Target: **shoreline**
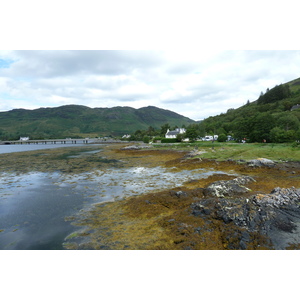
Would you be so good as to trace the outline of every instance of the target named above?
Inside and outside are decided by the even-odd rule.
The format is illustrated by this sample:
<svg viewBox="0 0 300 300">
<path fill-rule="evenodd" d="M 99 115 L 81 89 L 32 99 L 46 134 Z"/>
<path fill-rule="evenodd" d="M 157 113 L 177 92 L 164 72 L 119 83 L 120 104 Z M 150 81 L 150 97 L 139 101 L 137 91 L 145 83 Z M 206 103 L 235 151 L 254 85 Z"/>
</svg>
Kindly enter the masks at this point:
<svg viewBox="0 0 300 300">
<path fill-rule="evenodd" d="M 93 210 L 89 212 L 76 222 L 76 226 L 87 226 L 88 230 L 81 233 L 89 238 L 81 241 L 79 236 L 65 245 L 66 249 L 85 249 L 130 250 L 165 250 L 202 249 L 208 250 L 219 249 L 239 249 L 239 243 L 234 245 L 224 242 L 224 236 L 234 235 L 241 230 L 231 223 L 229 227 L 220 220 L 211 218 L 208 223 L 203 219 L 192 215 L 191 206 L 195 202 L 204 200 L 203 190 L 210 184 L 222 180 L 227 181 L 237 178 L 236 174 L 251 176 L 256 180 L 249 185 L 249 192 L 244 196 L 251 197 L 257 194 L 268 194 L 277 186 L 284 188 L 289 188 L 293 186 L 300 188 L 299 181 L 300 169 L 298 163 L 282 163 L 269 166 L 252 167 L 235 161 L 218 161 L 209 159 L 187 158 L 189 152 L 175 151 L 178 157 L 160 162 L 165 167 L 191 170 L 199 168 L 209 168 L 215 171 L 226 171 L 228 174 L 214 174 L 206 178 L 185 183 L 179 187 L 132 197 L 120 201 L 96 205 Z M 134 150 L 116 150 L 117 155 L 123 151 L 122 156 L 136 157 L 155 156 L 161 157 L 162 153 L 174 153 L 174 150 Z M 247 249 L 273 249 L 266 237 L 254 231 L 251 242 L 244 246 Z M 269 180 L 264 181 L 266 172 Z M 199 227 L 202 233 L 199 238 Z"/>
<path fill-rule="evenodd" d="M 121 147 L 120 144 L 103 145 L 100 152 L 83 155 L 95 147 L 71 147 L 6 154 L 0 154 L 0 172 L 15 172 L 24 173 L 32 171 L 51 172 L 59 172 L 67 174 L 78 174 L 92 170 L 105 169 L 109 165 L 115 168 L 128 168 L 133 167 L 146 168 L 163 167 L 178 175 L 180 171 L 194 172 L 198 170 L 211 170 L 214 174 L 205 178 L 182 182 L 181 186 L 133 196 L 115 201 L 95 204 L 91 209 L 82 213 L 79 217 L 74 219 L 72 224 L 78 227 L 78 232 L 67 239 L 64 249 L 169 249 L 207 249 L 205 250 L 239 248 L 238 242 L 226 242 L 226 237 L 237 234 L 242 234 L 240 228 L 211 217 L 207 219 L 193 215 L 192 204 L 208 199 L 203 192 L 209 185 L 217 181 L 229 181 L 239 176 L 251 176 L 256 180 L 247 185 L 248 191 L 243 197 L 251 198 L 258 194 L 269 194 L 275 187 L 286 188 L 295 187 L 299 190 L 300 162 L 283 162 L 266 165 L 250 165 L 245 161 L 230 159 L 220 161 L 216 159 L 206 158 L 201 150 L 192 148 L 178 149 L 158 149 L 154 147 L 126 148 L 131 147 L 137 143 L 128 143 Z M 251 242 L 247 242 L 246 249 L 272 249 L 260 234 L 254 233 Z M 221 199 L 215 199 L 213 203 L 219 203 Z"/>
</svg>

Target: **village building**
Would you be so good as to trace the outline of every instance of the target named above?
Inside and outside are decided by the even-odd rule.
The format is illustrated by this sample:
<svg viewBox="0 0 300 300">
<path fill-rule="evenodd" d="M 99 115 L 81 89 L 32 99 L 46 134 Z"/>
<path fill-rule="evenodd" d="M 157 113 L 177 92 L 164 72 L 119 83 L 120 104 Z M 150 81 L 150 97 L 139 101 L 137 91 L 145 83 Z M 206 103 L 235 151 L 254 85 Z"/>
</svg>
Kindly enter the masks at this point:
<svg viewBox="0 0 300 300">
<path fill-rule="evenodd" d="M 298 104 L 293 106 L 292 105 L 291 111 L 295 110 L 300 108 L 300 105 Z"/>
<path fill-rule="evenodd" d="M 165 138 L 176 138 L 178 134 L 183 134 L 187 131 L 183 128 L 176 128 L 176 129 L 172 131 L 168 131 L 170 130 L 168 128 L 166 135 L 165 133 Z"/>
<path fill-rule="evenodd" d="M 126 134 L 121 137 L 123 138 L 130 138 L 132 136 L 128 134 Z"/>
</svg>

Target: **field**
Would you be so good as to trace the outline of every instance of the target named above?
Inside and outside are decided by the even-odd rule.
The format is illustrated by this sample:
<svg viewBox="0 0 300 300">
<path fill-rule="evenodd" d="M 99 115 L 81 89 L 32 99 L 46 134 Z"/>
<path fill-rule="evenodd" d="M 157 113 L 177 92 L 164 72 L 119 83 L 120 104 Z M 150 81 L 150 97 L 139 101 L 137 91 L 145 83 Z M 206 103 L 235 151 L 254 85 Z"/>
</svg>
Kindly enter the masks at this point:
<svg viewBox="0 0 300 300">
<path fill-rule="evenodd" d="M 236 160 L 249 160 L 264 157 L 273 160 L 277 162 L 286 161 L 300 161 L 300 146 L 296 144 L 283 144 L 265 143 L 267 144 L 258 143 L 244 144 L 240 143 L 196 142 L 197 143 L 180 144 L 166 145 L 162 144 L 160 145 L 158 144 L 153 147 L 160 149 L 167 149 L 186 150 L 190 151 L 194 149 L 195 151 L 199 151 L 199 157 L 206 159 L 225 160 L 231 159 Z"/>
</svg>

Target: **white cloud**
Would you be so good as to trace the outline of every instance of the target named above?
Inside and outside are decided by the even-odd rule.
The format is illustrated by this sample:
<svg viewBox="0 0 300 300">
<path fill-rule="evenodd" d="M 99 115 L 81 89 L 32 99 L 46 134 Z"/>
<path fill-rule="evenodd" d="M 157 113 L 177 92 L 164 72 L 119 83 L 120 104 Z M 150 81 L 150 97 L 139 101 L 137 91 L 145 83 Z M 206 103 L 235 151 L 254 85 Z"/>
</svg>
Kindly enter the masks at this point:
<svg viewBox="0 0 300 300">
<path fill-rule="evenodd" d="M 0 57 L 6 67 L 0 67 L 0 111 L 16 108 L 29 108 L 48 107 L 69 104 L 78 104 L 95 107 L 130 106 L 135 108 L 152 105 L 171 110 L 196 120 L 201 119 L 224 112 L 231 108 L 236 108 L 250 101 L 256 100 L 261 92 L 276 85 L 299 77 L 298 68 L 300 64 L 300 51 L 211 51 L 196 49 L 192 50 L 138 51 L 0 51 Z M 10 61 L 9 66 L 5 65 L 5 60 Z"/>
</svg>

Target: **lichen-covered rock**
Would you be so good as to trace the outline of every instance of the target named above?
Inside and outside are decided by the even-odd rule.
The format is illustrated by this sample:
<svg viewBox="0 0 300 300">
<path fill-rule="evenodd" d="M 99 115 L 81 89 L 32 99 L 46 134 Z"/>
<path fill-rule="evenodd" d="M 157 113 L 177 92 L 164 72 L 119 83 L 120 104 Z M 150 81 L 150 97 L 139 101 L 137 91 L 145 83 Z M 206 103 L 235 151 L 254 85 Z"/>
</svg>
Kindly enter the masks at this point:
<svg viewBox="0 0 300 300">
<path fill-rule="evenodd" d="M 300 201 L 300 189 L 295 189 L 294 187 L 286 189 L 287 188 L 281 188 L 277 187 L 269 194 L 265 195 L 259 194 L 255 196 L 254 196 L 253 200 L 258 204 L 268 204 L 278 208 L 280 207 L 284 208 L 286 206 L 294 206 L 299 207 Z"/>
<path fill-rule="evenodd" d="M 231 180 L 225 181 L 226 180 L 217 181 L 211 184 L 207 187 L 205 188 L 203 192 L 205 196 L 220 197 L 218 198 L 230 197 L 236 195 L 242 194 L 248 192 L 249 190 L 245 185 L 256 180 L 249 176 L 242 176 Z"/>
<path fill-rule="evenodd" d="M 251 160 L 248 162 L 248 166 L 257 167 L 268 166 L 268 167 L 276 165 L 275 164 L 275 162 L 269 159 L 263 158 L 256 158 L 258 159 Z"/>
<path fill-rule="evenodd" d="M 240 235 L 240 249 L 247 249 L 247 243 L 251 242 L 250 233 L 257 233 L 267 239 L 274 249 L 285 249 L 291 245 L 300 245 L 300 189 L 291 188 L 285 189 L 277 187 L 271 193 L 266 195 L 258 194 L 248 199 L 244 198 L 232 199 L 221 198 L 217 199 L 213 198 L 204 199 L 191 205 L 192 213 L 196 216 L 208 219 L 210 218 L 223 221 L 226 224 L 233 224 L 236 232 L 246 231 L 250 235 L 245 238 L 246 234 L 244 233 Z"/>
</svg>

